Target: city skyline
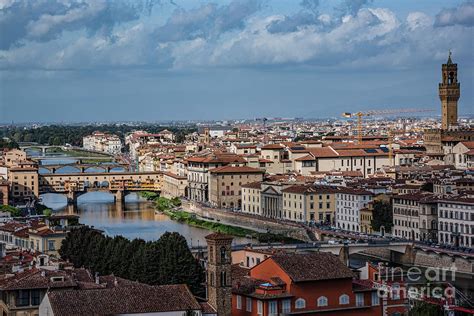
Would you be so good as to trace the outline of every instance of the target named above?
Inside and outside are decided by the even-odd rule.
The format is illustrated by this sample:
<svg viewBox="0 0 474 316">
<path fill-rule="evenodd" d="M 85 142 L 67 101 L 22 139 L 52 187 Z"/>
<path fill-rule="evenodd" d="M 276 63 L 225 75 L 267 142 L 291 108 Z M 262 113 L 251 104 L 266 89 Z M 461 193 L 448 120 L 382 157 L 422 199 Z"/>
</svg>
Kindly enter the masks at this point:
<svg viewBox="0 0 474 316">
<path fill-rule="evenodd" d="M 175 1 L 107 2 L 49 1 L 47 6 L 18 1 L 0 1 L 2 38 L 0 42 L 0 122 L 49 122 L 210 120 L 263 117 L 297 117 L 312 118 L 335 117 L 346 111 L 412 107 L 434 109 L 433 117 L 441 112 L 437 89 L 440 78 L 440 64 L 446 62 L 449 50 L 453 51 L 453 61 L 458 64 L 462 95 L 459 101 L 459 116 L 472 114 L 473 86 L 472 41 L 474 18 L 474 2 L 470 1 L 399 1 L 395 4 L 389 1 L 220 1 L 216 4 L 208 1 Z"/>
</svg>

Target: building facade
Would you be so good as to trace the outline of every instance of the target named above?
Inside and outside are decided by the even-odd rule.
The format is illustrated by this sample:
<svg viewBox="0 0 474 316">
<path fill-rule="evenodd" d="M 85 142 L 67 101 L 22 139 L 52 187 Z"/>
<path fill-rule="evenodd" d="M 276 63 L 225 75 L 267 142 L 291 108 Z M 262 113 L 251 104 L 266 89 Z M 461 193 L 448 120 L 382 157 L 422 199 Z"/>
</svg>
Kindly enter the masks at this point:
<svg viewBox="0 0 474 316">
<path fill-rule="evenodd" d="M 243 166 L 225 166 L 209 170 L 209 202 L 214 206 L 225 208 L 235 208 L 242 209 L 242 186 L 251 183 L 262 181 L 264 172 L 260 169 Z"/>
<path fill-rule="evenodd" d="M 361 210 L 366 209 L 372 200 L 373 194 L 372 192 L 360 189 L 354 189 L 346 187 L 340 187 L 336 195 L 336 226 L 341 229 L 356 232 L 361 232 L 360 214 Z"/>
<path fill-rule="evenodd" d="M 94 134 L 83 137 L 83 148 L 87 150 L 94 151 L 102 152 L 114 155 L 120 153 L 122 148 L 122 144 L 120 138 L 116 135 L 99 132 L 92 133 Z"/>
</svg>

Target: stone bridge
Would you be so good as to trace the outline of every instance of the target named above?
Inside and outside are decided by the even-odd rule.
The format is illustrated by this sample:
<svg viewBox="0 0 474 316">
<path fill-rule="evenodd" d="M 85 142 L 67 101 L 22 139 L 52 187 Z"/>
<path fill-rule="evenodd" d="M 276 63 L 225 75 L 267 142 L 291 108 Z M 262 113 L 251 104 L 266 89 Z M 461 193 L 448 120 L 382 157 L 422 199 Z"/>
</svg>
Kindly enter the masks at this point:
<svg viewBox="0 0 474 316">
<path fill-rule="evenodd" d="M 93 168 L 94 169 L 102 169 L 103 171 L 108 173 L 112 171 L 112 169 L 119 168 L 123 168 L 124 170 L 128 170 L 130 164 L 122 163 L 90 163 L 74 162 L 76 163 L 62 164 L 43 164 L 39 165 L 39 169 L 45 169 L 54 174 L 59 169 L 66 167 L 71 167 L 77 169 L 79 172 L 84 173 L 89 169 Z"/>
<path fill-rule="evenodd" d="M 130 192 L 149 191 L 161 192 L 162 184 L 162 172 L 105 172 L 101 173 L 79 173 L 59 174 L 55 173 L 47 174 L 39 174 L 39 194 L 52 193 L 65 194 L 69 204 L 73 204 L 77 202 L 77 198 L 81 195 L 91 192 L 97 191 L 104 192 L 109 192 L 115 195 L 115 200 L 123 200 L 125 195 Z"/>
</svg>

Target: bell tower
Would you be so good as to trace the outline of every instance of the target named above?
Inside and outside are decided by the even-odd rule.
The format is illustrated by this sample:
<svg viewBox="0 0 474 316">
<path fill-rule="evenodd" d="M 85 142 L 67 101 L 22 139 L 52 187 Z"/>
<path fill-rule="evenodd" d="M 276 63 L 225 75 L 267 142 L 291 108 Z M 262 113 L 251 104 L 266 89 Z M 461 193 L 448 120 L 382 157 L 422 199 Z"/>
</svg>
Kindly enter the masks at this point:
<svg viewBox="0 0 474 316">
<path fill-rule="evenodd" d="M 208 259 L 207 268 L 207 292 L 208 302 L 216 311 L 218 316 L 230 316 L 232 308 L 232 290 L 231 267 L 232 262 L 231 255 L 231 248 L 233 237 L 231 236 L 219 233 L 214 233 L 205 237 L 207 242 Z"/>
<path fill-rule="evenodd" d="M 441 101 L 442 111 L 442 129 L 447 130 L 451 126 L 456 125 L 458 117 L 457 110 L 458 105 L 457 104 L 460 97 L 460 84 L 457 78 L 457 64 L 453 63 L 451 57 L 451 52 L 450 50 L 447 63 L 442 65 L 442 81 L 439 85 L 439 96 Z"/>
</svg>

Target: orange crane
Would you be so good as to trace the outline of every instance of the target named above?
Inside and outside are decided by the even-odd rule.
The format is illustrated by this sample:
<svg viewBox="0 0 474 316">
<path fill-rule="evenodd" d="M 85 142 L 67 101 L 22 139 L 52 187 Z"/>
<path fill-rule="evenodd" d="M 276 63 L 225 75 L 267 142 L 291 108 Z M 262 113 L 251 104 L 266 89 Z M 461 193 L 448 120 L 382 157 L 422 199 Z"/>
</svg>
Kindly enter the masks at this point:
<svg viewBox="0 0 474 316">
<path fill-rule="evenodd" d="M 397 109 L 375 110 L 368 110 L 363 112 L 361 111 L 353 113 L 345 112 L 341 115 L 346 118 L 352 118 L 357 117 L 357 140 L 358 144 L 362 144 L 362 118 L 365 117 L 380 115 L 388 115 L 408 113 L 431 112 L 435 110 L 427 108 L 422 109 L 412 108 L 404 108 L 402 109 Z M 390 165 L 392 166 L 393 155 L 392 146 L 392 142 L 391 137 L 394 135 L 388 130 L 389 153 L 389 157 Z"/>
<path fill-rule="evenodd" d="M 424 109 L 407 108 L 403 109 L 398 109 L 376 110 L 370 110 L 362 112 L 362 111 L 357 112 L 353 113 L 346 112 L 342 114 L 343 117 L 348 118 L 352 118 L 357 117 L 357 135 L 358 143 L 362 143 L 362 118 L 365 117 L 380 115 L 387 115 L 407 113 L 428 112 L 435 111 L 432 109 Z"/>
</svg>

